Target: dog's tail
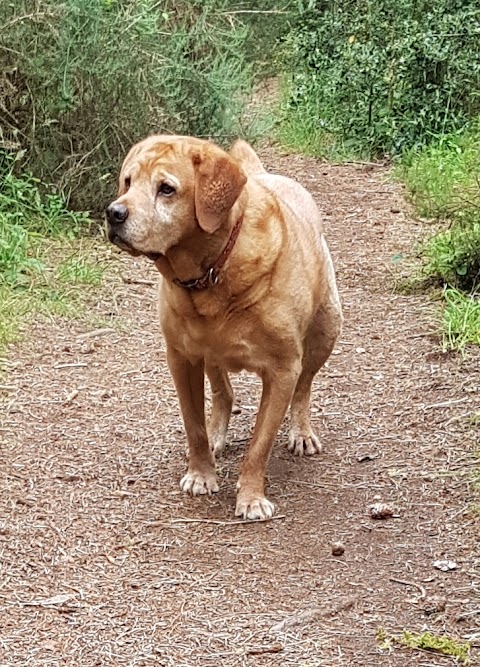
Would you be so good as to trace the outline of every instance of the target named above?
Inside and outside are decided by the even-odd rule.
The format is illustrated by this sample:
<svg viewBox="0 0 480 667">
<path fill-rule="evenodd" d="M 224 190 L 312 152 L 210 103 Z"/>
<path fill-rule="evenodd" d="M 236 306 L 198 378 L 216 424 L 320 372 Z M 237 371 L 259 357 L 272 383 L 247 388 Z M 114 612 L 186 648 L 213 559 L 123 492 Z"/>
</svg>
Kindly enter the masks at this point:
<svg viewBox="0 0 480 667">
<path fill-rule="evenodd" d="M 247 177 L 266 172 L 259 158 L 253 149 L 248 143 L 241 139 L 238 139 L 232 146 L 229 151 L 231 156 L 238 162 Z"/>
</svg>

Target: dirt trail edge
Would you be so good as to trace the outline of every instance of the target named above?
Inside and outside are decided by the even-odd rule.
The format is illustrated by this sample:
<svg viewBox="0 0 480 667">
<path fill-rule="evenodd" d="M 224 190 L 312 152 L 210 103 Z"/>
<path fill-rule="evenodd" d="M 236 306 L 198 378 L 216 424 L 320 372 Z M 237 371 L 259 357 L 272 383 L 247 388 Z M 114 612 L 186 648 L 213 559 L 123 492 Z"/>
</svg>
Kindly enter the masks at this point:
<svg viewBox="0 0 480 667">
<path fill-rule="evenodd" d="M 233 416 L 227 451 L 219 463 L 220 494 L 210 499 L 190 499 L 179 492 L 179 480 L 185 468 L 183 428 L 156 321 L 155 275 L 148 263 L 121 257 L 101 300 L 92 306 L 92 315 L 113 320 L 116 326 L 95 332 L 78 322 L 37 323 L 26 343 L 11 350 L 2 398 L 0 469 L 0 666 L 68 665 L 72 667 L 161 665 L 170 667 L 291 666 L 437 666 L 453 664 L 452 658 L 398 646 L 382 647 L 376 636 L 380 627 L 388 634 L 429 631 L 472 641 L 471 660 L 478 660 L 480 640 L 480 568 L 478 506 L 472 480 L 477 469 L 478 429 L 469 418 L 480 410 L 480 358 L 473 352 L 465 362 L 457 355 L 442 354 L 432 330 L 432 307 L 427 297 L 394 294 L 391 259 L 409 251 L 423 229 L 411 219 L 399 186 L 386 180 L 387 171 L 367 165 L 329 166 L 304 157 L 281 157 L 269 149 L 263 156 L 269 169 L 295 177 L 312 192 L 325 216 L 326 234 L 335 260 L 345 317 L 344 332 L 328 365 L 318 376 L 313 397 L 313 421 L 324 444 L 324 454 L 314 459 L 297 460 L 287 453 L 285 427 L 278 437 L 269 469 L 269 496 L 279 510 L 272 522 L 252 524 L 234 522 L 233 509 L 238 465 L 258 406 L 259 382 L 245 374 L 233 379 L 240 413 Z M 391 519 L 372 520 L 368 508 L 379 501 L 394 509 Z M 454 570 L 438 570 L 434 561 L 454 561 Z M 342 541 L 345 554 L 333 557 L 331 544 Z"/>
</svg>

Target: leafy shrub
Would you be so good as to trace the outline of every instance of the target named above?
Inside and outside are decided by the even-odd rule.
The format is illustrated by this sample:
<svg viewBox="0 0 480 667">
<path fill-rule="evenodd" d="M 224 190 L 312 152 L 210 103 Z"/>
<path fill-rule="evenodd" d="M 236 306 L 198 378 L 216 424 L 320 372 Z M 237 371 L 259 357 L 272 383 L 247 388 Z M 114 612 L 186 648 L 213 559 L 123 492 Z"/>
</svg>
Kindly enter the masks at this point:
<svg viewBox="0 0 480 667">
<path fill-rule="evenodd" d="M 422 250 L 424 261 L 423 274 L 427 281 L 469 291 L 477 291 L 480 285 L 480 130 L 477 122 L 471 127 L 454 135 L 446 135 L 424 147 L 406 152 L 395 171 L 405 182 L 408 195 L 420 214 L 449 221 L 448 228 L 436 234 L 423 245 Z"/>
<path fill-rule="evenodd" d="M 0 5 L 0 146 L 25 150 L 24 164 L 43 181 L 57 184 L 73 206 L 82 210 L 101 210 L 111 194 L 120 161 L 131 143 L 153 132 L 173 132 L 206 135 L 227 139 L 236 134 L 243 93 L 249 84 L 250 74 L 242 47 L 248 32 L 234 14 L 228 12 L 231 3 L 224 0 L 74 0 L 64 2 L 37 0 L 33 10 L 29 0 L 11 0 Z"/>
<path fill-rule="evenodd" d="M 339 138 L 344 148 L 373 153 L 399 153 L 408 147 L 426 143 L 435 135 L 454 131 L 480 112 L 480 52 L 478 45 L 480 26 L 480 11 L 476 0 L 439 0 L 434 3 L 424 0 L 322 0 L 310 3 L 311 10 L 304 12 L 290 36 L 286 53 L 286 68 L 291 73 L 287 86 L 286 116 L 292 121 L 309 116 L 312 127 Z"/>
<path fill-rule="evenodd" d="M 66 207 L 65 201 L 59 195 L 40 192 L 41 182 L 27 173 L 19 177 L 14 174 L 15 159 L 0 152 L 0 286 L 18 287 L 29 283 L 32 274 L 43 271 L 43 265 L 34 252 L 35 240 L 47 236 L 72 238 L 80 228 L 85 228 L 90 219 L 84 214 L 70 212 Z"/>
<path fill-rule="evenodd" d="M 444 290 L 445 307 L 443 313 L 443 345 L 444 349 L 461 349 L 470 344 L 480 345 L 480 300 L 477 294 L 466 294 L 460 291 L 450 288 Z"/>
<path fill-rule="evenodd" d="M 281 67 L 281 59 L 279 55 L 283 41 L 290 30 L 292 23 L 303 10 L 302 3 L 298 0 L 284 0 L 280 2 L 276 0 L 230 0 L 229 4 L 234 15 L 248 26 L 249 30 L 246 42 L 246 58 L 253 63 L 257 74 L 263 77 L 277 74 Z"/>
<path fill-rule="evenodd" d="M 406 184 L 408 195 L 421 215 L 431 217 L 447 218 L 453 214 L 457 220 L 463 216 L 471 217 L 471 213 L 478 210 L 478 185 L 480 174 L 480 126 L 476 122 L 473 127 L 457 134 L 444 136 L 424 148 L 407 151 L 403 156 L 396 172 Z"/>
<path fill-rule="evenodd" d="M 422 253 L 426 261 L 424 272 L 427 277 L 436 282 L 469 291 L 476 291 L 480 285 L 480 215 L 467 224 L 454 223 L 448 230 L 438 233 L 425 243 Z"/>
</svg>

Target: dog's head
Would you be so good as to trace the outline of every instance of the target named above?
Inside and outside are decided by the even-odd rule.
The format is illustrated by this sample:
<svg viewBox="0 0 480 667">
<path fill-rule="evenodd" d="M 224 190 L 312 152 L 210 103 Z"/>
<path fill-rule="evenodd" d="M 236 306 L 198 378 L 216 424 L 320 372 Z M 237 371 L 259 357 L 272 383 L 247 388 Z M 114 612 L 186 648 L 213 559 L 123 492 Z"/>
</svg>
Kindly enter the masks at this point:
<svg viewBox="0 0 480 667">
<path fill-rule="evenodd" d="M 117 246 L 133 255 L 145 255 L 154 259 L 162 255 L 197 230 L 210 235 L 227 222 L 230 211 L 247 179 L 238 165 L 228 154 L 212 143 L 188 137 L 168 136 L 151 136 L 134 146 L 125 159 L 120 173 L 118 197 L 106 210 L 108 237 Z"/>
</svg>

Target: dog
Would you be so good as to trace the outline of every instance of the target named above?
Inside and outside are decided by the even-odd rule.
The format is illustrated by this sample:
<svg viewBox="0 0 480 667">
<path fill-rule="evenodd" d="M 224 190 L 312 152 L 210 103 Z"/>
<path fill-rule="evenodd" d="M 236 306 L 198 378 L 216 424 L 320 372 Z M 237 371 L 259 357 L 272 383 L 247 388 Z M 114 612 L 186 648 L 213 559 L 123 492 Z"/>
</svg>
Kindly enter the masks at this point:
<svg viewBox="0 0 480 667">
<path fill-rule="evenodd" d="M 213 143 L 192 137 L 160 135 L 145 139 L 131 148 L 122 165 L 117 199 L 106 210 L 108 240 L 132 255 L 150 257 L 160 274 L 160 321 L 166 343 L 168 365 L 178 394 L 188 445 L 188 469 L 179 486 L 193 496 L 218 492 L 214 460 L 223 452 L 234 397 L 228 373 L 245 370 L 261 377 L 263 390 L 254 431 L 243 462 L 237 486 L 236 516 L 251 520 L 272 518 L 275 508 L 265 495 L 266 468 L 275 438 L 290 405 L 291 415 L 288 449 L 297 456 L 320 454 L 322 444 L 310 425 L 309 404 L 313 378 L 329 357 L 342 327 L 342 314 L 333 265 L 322 228 L 321 215 L 311 195 L 297 182 L 284 176 L 267 173 L 250 144 L 238 139 L 228 153 Z M 204 407 L 204 387 L 205 373 L 212 388 L 212 412 L 207 426 Z"/>
</svg>

